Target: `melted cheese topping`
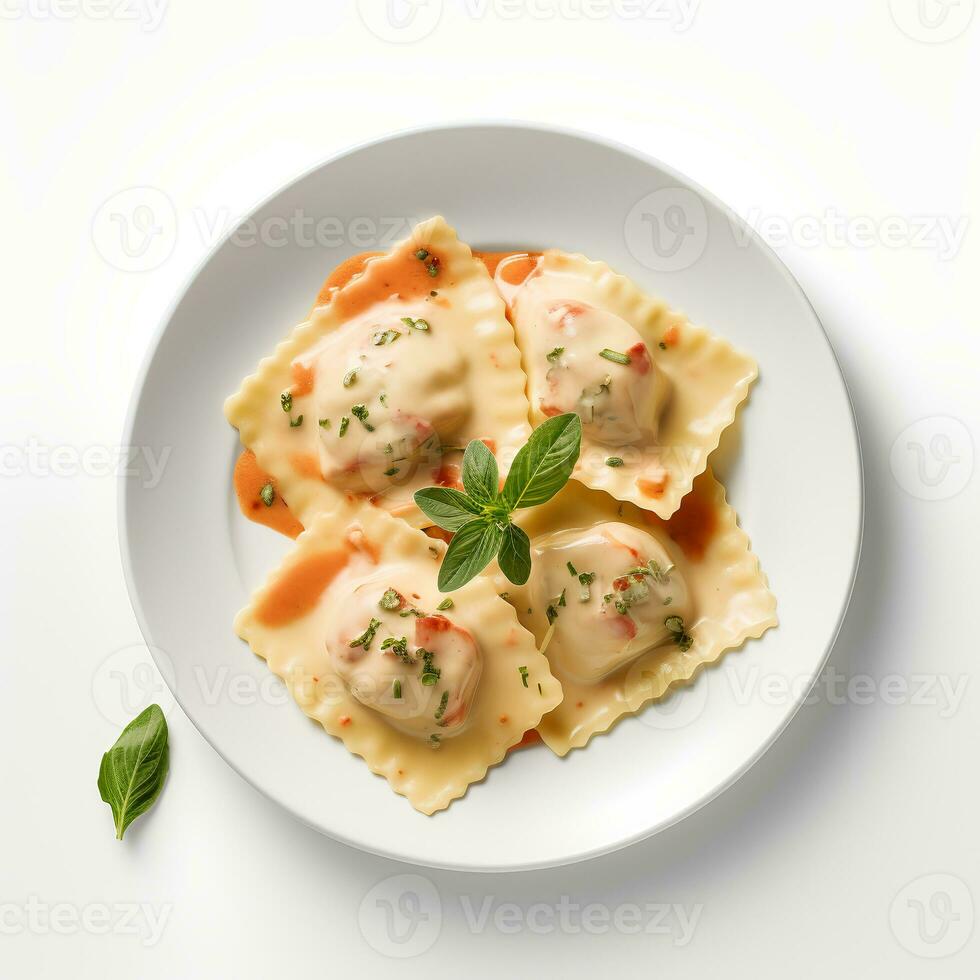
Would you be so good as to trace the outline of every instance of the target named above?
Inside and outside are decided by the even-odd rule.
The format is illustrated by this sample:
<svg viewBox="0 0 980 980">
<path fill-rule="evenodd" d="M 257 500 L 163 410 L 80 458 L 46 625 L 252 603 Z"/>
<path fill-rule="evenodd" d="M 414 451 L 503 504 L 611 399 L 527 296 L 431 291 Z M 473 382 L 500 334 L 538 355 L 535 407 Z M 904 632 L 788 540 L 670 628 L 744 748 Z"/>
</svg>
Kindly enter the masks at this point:
<svg viewBox="0 0 980 980">
<path fill-rule="evenodd" d="M 523 355 L 534 425 L 559 412 L 577 411 L 583 421 L 583 447 L 574 478 L 666 518 L 676 511 L 730 422 L 758 372 L 754 361 L 617 275 L 607 266 L 580 256 L 549 250 L 517 287 L 504 285 L 498 268 L 497 286 L 507 298 Z"/>
<path fill-rule="evenodd" d="M 312 400 L 317 420 L 319 465 L 325 481 L 346 490 L 372 495 L 433 484 L 440 470 L 445 447 L 463 442 L 474 402 L 468 359 L 454 343 L 440 342 L 450 328 L 451 312 L 396 300 L 380 304 L 323 340 L 296 362 L 313 373 Z"/>
<path fill-rule="evenodd" d="M 595 444 L 618 448 L 639 442 L 656 440 L 659 422 L 669 391 L 669 384 L 663 374 L 652 362 L 647 348 L 639 334 L 629 323 L 614 314 L 580 303 L 562 301 L 547 307 L 537 329 L 524 339 L 524 353 L 530 363 L 548 362 L 543 376 L 536 379 L 535 393 L 538 411 L 545 417 L 570 412 L 578 413 L 583 423 L 583 439 Z M 619 358 L 602 357 L 601 351 Z"/>
<path fill-rule="evenodd" d="M 463 449 L 471 439 L 483 439 L 498 453 L 502 471 L 530 434 L 524 378 L 512 328 L 485 266 L 439 217 L 418 225 L 411 237 L 386 255 L 362 258 L 320 294 L 325 300 L 226 402 L 225 413 L 263 470 L 271 474 L 297 520 L 304 526 L 342 495 L 357 494 L 420 527 L 427 522 L 412 500 L 416 490 L 434 483 L 453 483 Z"/>
<path fill-rule="evenodd" d="M 333 667 L 357 700 L 384 715 L 395 728 L 420 738 L 452 737 L 462 733 L 475 697 L 483 665 L 483 655 L 471 632 L 442 614 L 417 616 L 410 596 L 418 570 L 411 562 L 396 566 L 386 566 L 353 584 L 350 595 L 344 588 L 334 589 L 328 607 L 331 627 L 325 642 Z"/>
<path fill-rule="evenodd" d="M 518 589 L 496 574 L 497 590 L 506 589 L 523 625 L 535 634 L 564 690 L 564 701 L 537 726 L 545 743 L 560 756 L 587 743 L 589 739 L 648 702 L 664 697 L 672 685 L 691 681 L 699 669 L 777 625 L 775 599 L 720 484 L 709 471 L 701 475 L 679 511 L 667 522 L 629 503 L 619 504 L 607 495 L 572 482 L 546 505 L 519 513 L 519 521 L 532 540 L 532 575 L 527 585 Z M 578 575 L 595 573 L 585 600 Z"/>
<path fill-rule="evenodd" d="M 285 683 L 303 710 L 382 776 L 417 809 L 427 814 L 446 807 L 499 761 L 562 700 L 561 687 L 510 607 L 497 595 L 489 578 L 478 578 L 452 594 L 452 608 L 437 610 L 444 598 L 435 584 L 445 545 L 376 508 L 337 499 L 334 506 L 321 512 L 296 542 L 295 549 L 236 618 L 236 631 Z"/>
<path fill-rule="evenodd" d="M 687 583 L 662 545 L 650 533 L 621 522 L 603 522 L 586 529 L 568 529 L 537 537 L 532 544 L 532 572 L 528 587 L 530 608 L 550 610 L 556 628 L 547 651 L 550 660 L 562 674 L 588 684 L 599 681 L 646 651 L 673 641 L 668 625 L 678 618 L 690 622 L 691 606 Z"/>
</svg>

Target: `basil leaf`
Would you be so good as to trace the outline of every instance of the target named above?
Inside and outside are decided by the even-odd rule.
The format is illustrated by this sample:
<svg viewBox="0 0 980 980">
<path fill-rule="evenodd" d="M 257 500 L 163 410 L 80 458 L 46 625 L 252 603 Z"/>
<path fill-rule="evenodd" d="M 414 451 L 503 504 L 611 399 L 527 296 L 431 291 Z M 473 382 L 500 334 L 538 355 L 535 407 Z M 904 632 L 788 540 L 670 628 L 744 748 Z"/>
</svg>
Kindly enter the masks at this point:
<svg viewBox="0 0 980 980">
<path fill-rule="evenodd" d="M 530 543 L 527 535 L 520 527 L 510 524 L 505 531 L 498 557 L 499 567 L 508 580 L 517 585 L 522 585 L 526 583 L 529 577 L 531 568 Z"/>
<path fill-rule="evenodd" d="M 455 488 L 441 487 L 429 487 L 416 492 L 414 496 L 415 502 L 425 515 L 441 527 L 450 531 L 456 531 L 464 524 L 472 520 L 481 513 L 480 505 Z"/>
<path fill-rule="evenodd" d="M 467 494 L 474 500 L 480 503 L 489 503 L 497 499 L 499 477 L 496 459 L 487 446 L 481 440 L 471 440 L 465 451 L 462 464 L 462 481 Z"/>
<path fill-rule="evenodd" d="M 169 768 L 168 727 L 163 713 L 158 705 L 152 704 L 127 725 L 115 743 L 103 756 L 98 777 L 98 786 L 102 799 L 111 806 L 118 840 L 122 840 L 129 825 L 152 806 L 162 790 Z"/>
<path fill-rule="evenodd" d="M 501 494 L 510 510 L 539 505 L 551 499 L 568 481 L 579 455 L 581 439 L 581 420 L 577 414 L 567 413 L 547 420 L 533 432 L 527 444 L 517 453 Z"/>
<path fill-rule="evenodd" d="M 488 518 L 470 520 L 457 531 L 443 559 L 438 578 L 438 587 L 441 592 L 450 592 L 462 587 L 484 569 L 497 554 L 500 547 L 504 532 L 496 521 Z"/>
</svg>

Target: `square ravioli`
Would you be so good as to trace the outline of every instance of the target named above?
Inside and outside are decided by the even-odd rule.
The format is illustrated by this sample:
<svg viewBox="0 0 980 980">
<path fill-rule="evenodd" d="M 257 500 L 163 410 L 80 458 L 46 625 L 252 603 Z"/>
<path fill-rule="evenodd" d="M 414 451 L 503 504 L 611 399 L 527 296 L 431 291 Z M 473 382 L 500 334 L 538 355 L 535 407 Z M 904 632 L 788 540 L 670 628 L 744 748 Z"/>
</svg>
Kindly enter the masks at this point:
<svg viewBox="0 0 980 980">
<path fill-rule="evenodd" d="M 674 513 L 700 473 L 758 373 L 755 361 L 645 292 L 603 263 L 557 251 L 547 251 L 519 285 L 513 285 L 506 262 L 497 269 L 497 286 L 508 299 L 528 381 L 532 421 L 536 426 L 548 416 L 576 411 L 583 420 L 582 452 L 574 477 L 583 483 L 667 518 Z"/>
<path fill-rule="evenodd" d="M 456 485 L 463 448 L 472 439 L 483 439 L 505 464 L 526 440 L 530 432 L 525 384 L 518 348 L 503 303 L 485 267 L 440 216 L 417 225 L 411 236 L 386 254 L 370 258 L 337 289 L 326 285 L 310 318 L 295 329 L 225 403 L 225 413 L 262 471 L 270 475 L 279 493 L 303 527 L 338 497 L 363 498 L 419 527 L 427 523 L 412 499 L 415 491 L 430 484 Z"/>
<path fill-rule="evenodd" d="M 439 564 L 447 546 L 378 509 L 340 499 L 316 516 L 297 540 L 294 549 L 236 618 L 235 630 L 284 682 L 301 708 L 423 813 L 444 809 L 496 764 L 562 700 L 561 687 L 529 634 L 487 577 L 475 579 L 447 597 L 436 586 Z"/>
<path fill-rule="evenodd" d="M 607 730 L 622 716 L 638 712 L 647 702 L 663 697 L 673 685 L 690 682 L 701 668 L 777 625 L 774 597 L 720 484 L 709 470 L 699 476 L 677 512 L 667 520 L 571 481 L 551 502 L 526 513 L 520 522 L 531 539 L 532 573 L 525 587 L 507 586 L 522 625 L 534 633 L 564 691 L 564 701 L 537 726 L 544 742 L 560 756 L 585 745 L 593 735 Z"/>
</svg>

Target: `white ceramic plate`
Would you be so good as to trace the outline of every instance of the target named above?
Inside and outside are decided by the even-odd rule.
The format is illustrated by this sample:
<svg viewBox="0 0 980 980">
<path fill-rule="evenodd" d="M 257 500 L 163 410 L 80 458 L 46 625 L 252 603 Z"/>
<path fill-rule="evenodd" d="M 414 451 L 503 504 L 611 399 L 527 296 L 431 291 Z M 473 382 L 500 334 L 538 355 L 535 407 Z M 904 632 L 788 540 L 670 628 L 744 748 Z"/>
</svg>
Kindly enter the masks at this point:
<svg viewBox="0 0 980 980">
<path fill-rule="evenodd" d="M 849 399 L 832 349 L 805 295 L 773 253 L 722 205 L 678 173 L 636 152 L 583 135 L 512 125 L 474 125 L 413 132 L 360 147 L 317 168 L 275 194 L 251 215 L 265 244 L 227 239 L 210 255 L 167 317 L 134 394 L 125 443 L 172 450 L 162 480 L 152 490 L 131 479 L 122 482 L 120 519 L 123 561 L 134 608 L 144 634 L 185 712 L 222 756 L 253 784 L 304 822 L 339 840 L 390 857 L 433 867 L 493 871 L 552 866 L 594 856 L 647 837 L 691 813 L 731 784 L 763 754 L 796 711 L 823 665 L 839 629 L 856 571 L 862 528 L 862 483 L 859 444 Z M 291 543 L 240 517 L 230 484 L 238 436 L 223 420 L 222 401 L 306 312 L 323 278 L 343 257 L 366 248 L 385 248 L 412 220 L 442 213 L 474 248 L 558 246 L 602 259 L 756 356 L 762 377 L 713 461 L 777 595 L 781 625 L 673 695 L 561 761 L 541 746 L 514 754 L 447 810 L 430 819 L 419 814 L 292 704 L 264 666 L 232 633 L 232 617 Z"/>
</svg>

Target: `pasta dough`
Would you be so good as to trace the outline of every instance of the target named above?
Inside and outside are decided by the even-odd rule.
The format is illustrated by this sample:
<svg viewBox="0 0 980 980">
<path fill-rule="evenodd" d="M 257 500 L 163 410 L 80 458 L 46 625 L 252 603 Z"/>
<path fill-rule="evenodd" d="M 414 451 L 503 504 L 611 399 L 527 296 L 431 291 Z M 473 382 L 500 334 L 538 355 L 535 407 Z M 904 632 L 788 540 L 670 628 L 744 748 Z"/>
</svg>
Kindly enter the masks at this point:
<svg viewBox="0 0 980 980">
<path fill-rule="evenodd" d="M 436 577 L 445 546 L 374 507 L 338 500 L 335 506 L 320 513 L 298 539 L 294 550 L 236 618 L 235 630 L 284 682 L 303 709 L 423 813 L 432 814 L 459 797 L 561 701 L 561 687 L 512 609 L 496 593 L 489 578 L 477 578 L 447 598 L 437 591 Z"/>
<path fill-rule="evenodd" d="M 428 523 L 413 502 L 414 491 L 434 483 L 456 485 L 461 451 L 471 439 L 483 439 L 498 456 L 503 469 L 530 434 L 524 376 L 512 326 L 486 269 L 441 217 L 422 223 L 388 255 L 371 258 L 357 275 L 339 289 L 326 291 L 327 304 L 316 308 L 225 404 L 225 413 L 260 466 L 274 478 L 293 515 L 305 526 L 340 495 L 366 499 L 418 526 Z"/>
<path fill-rule="evenodd" d="M 527 512 L 520 520 L 532 543 L 532 574 L 525 587 L 507 586 L 521 623 L 534 633 L 563 687 L 564 701 L 537 726 L 545 743 L 559 755 L 586 744 L 593 735 L 607 730 L 616 720 L 665 695 L 672 685 L 692 680 L 699 669 L 776 625 L 775 599 L 721 486 L 709 471 L 701 475 L 679 511 L 669 521 L 572 482 L 550 503 Z"/>
<path fill-rule="evenodd" d="M 613 272 L 607 265 L 561 251 L 547 251 L 520 286 L 506 282 L 506 264 L 499 266 L 496 283 L 510 305 L 529 386 L 532 421 L 536 426 L 548 416 L 576 411 L 584 421 L 582 451 L 574 476 L 583 483 L 667 518 L 675 512 L 730 422 L 758 372 L 753 360 Z"/>
</svg>

